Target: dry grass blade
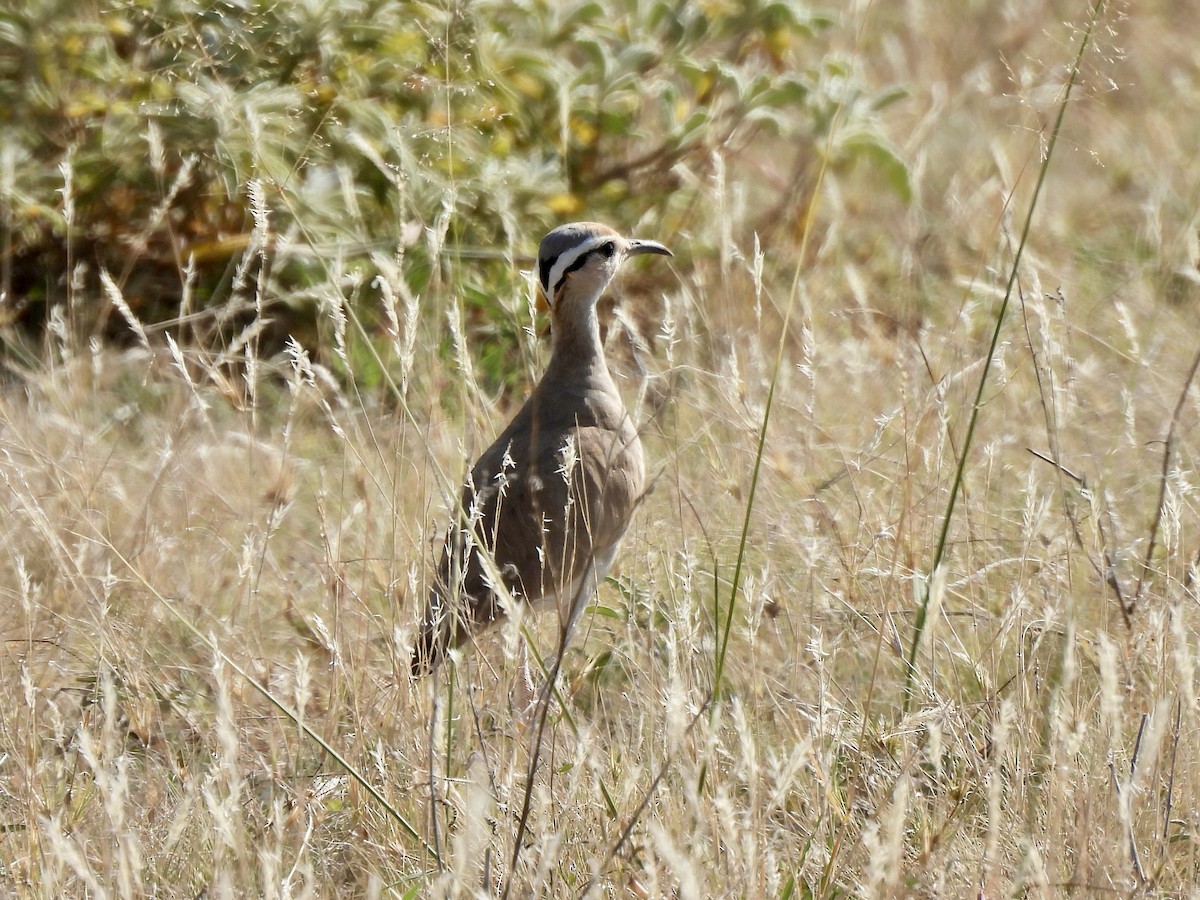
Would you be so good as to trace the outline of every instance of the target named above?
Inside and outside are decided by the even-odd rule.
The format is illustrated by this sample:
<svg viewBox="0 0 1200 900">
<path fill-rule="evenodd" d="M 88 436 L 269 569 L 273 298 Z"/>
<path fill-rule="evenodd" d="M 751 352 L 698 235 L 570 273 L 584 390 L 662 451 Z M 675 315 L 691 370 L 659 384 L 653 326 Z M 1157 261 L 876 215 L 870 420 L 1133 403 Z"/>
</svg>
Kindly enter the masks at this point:
<svg viewBox="0 0 1200 900">
<path fill-rule="evenodd" d="M 1160 526 L 1162 522 L 1177 429 L 1193 383 L 1200 365 L 1200 349 L 1198 349 L 1192 361 L 1170 420 L 1166 436 L 1163 440 L 1162 464 L 1157 501 L 1134 594 L 1128 605 L 1128 613 L 1132 614 L 1137 603 L 1142 599 L 1145 584 L 1156 549 Z"/>
</svg>

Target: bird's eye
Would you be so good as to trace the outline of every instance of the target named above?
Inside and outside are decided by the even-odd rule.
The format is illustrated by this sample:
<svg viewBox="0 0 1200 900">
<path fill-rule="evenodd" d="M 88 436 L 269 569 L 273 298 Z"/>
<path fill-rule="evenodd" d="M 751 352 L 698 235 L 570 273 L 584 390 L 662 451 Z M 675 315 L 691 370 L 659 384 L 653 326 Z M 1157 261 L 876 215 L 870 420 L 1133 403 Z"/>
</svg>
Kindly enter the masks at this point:
<svg viewBox="0 0 1200 900">
<path fill-rule="evenodd" d="M 605 258 L 611 258 L 615 252 L 615 248 L 613 242 L 608 242 L 599 247 L 599 251 Z"/>
</svg>

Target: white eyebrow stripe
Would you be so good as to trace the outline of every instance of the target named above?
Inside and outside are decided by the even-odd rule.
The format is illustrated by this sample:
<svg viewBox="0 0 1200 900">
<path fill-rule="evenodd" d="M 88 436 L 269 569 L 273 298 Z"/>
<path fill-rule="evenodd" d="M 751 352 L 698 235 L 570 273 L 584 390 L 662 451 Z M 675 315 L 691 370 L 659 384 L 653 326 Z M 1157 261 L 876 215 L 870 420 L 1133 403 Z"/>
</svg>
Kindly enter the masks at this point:
<svg viewBox="0 0 1200 900">
<path fill-rule="evenodd" d="M 548 284 L 543 286 L 548 298 L 552 300 L 554 292 L 567 269 L 585 255 L 605 243 L 613 239 L 611 235 L 598 235 L 569 250 L 560 254 L 550 272 Z"/>
</svg>

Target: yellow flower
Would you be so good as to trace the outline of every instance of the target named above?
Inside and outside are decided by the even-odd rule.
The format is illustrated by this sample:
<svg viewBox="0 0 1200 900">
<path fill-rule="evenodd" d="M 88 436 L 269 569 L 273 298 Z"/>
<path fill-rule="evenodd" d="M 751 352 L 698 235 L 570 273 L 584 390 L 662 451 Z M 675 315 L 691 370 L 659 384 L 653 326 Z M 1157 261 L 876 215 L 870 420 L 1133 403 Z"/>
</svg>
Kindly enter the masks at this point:
<svg viewBox="0 0 1200 900">
<path fill-rule="evenodd" d="M 598 135 L 598 131 L 592 123 L 577 117 L 572 117 L 570 121 L 570 129 L 572 134 L 579 143 L 586 145 L 593 143 L 596 139 Z"/>
<path fill-rule="evenodd" d="M 583 204 L 582 199 L 569 192 L 561 192 L 553 196 L 546 202 L 552 212 L 558 215 L 574 214 L 582 210 Z"/>
</svg>

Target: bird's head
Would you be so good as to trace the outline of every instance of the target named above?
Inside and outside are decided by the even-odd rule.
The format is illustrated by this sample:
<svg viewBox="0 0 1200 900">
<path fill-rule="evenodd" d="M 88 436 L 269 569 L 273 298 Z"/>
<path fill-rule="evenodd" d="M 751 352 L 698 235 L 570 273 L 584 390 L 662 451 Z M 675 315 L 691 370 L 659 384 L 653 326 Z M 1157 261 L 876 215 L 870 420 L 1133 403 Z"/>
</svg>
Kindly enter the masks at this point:
<svg viewBox="0 0 1200 900">
<path fill-rule="evenodd" d="M 552 312 L 556 314 L 565 306 L 564 301 L 580 299 L 594 303 L 615 275 L 623 261 L 631 255 L 648 254 L 672 255 L 671 251 L 656 241 L 625 238 L 609 227 L 598 223 L 584 222 L 564 225 L 554 229 L 541 242 L 538 257 L 538 271 L 540 287 Z"/>
</svg>

